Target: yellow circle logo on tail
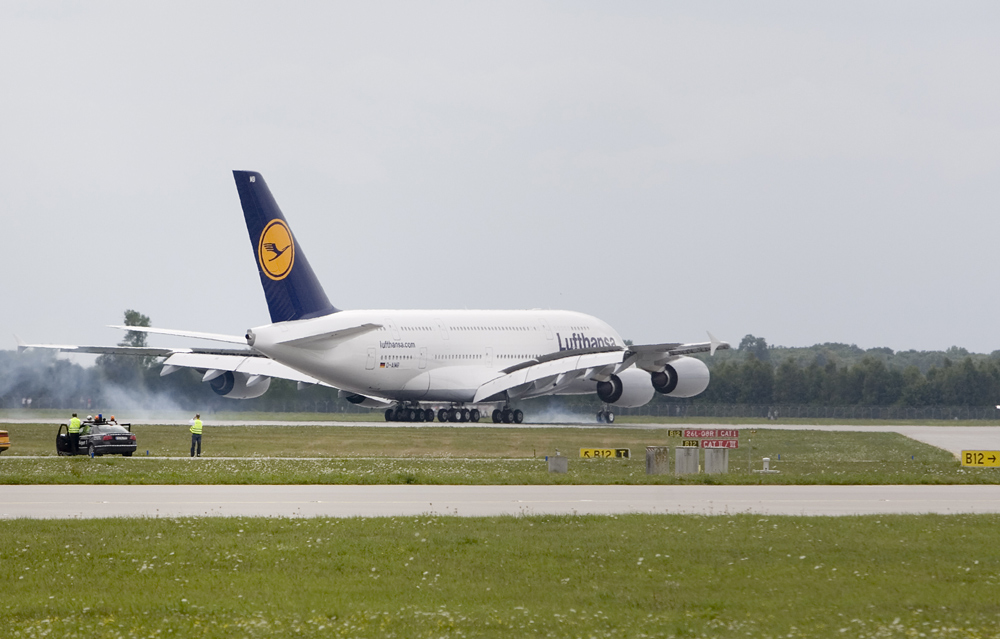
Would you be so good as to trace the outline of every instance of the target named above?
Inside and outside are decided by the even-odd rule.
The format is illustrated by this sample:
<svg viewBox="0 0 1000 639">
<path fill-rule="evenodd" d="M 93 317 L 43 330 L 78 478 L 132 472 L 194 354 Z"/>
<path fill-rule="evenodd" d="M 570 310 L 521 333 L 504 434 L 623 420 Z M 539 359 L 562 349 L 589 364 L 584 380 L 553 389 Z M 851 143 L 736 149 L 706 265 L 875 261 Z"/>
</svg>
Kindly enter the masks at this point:
<svg viewBox="0 0 1000 639">
<path fill-rule="evenodd" d="M 258 262 L 263 272 L 272 280 L 282 280 L 291 272 L 294 262 L 295 252 L 294 241 L 286 223 L 277 219 L 271 221 L 264 229 L 260 236 L 258 248 Z"/>
</svg>

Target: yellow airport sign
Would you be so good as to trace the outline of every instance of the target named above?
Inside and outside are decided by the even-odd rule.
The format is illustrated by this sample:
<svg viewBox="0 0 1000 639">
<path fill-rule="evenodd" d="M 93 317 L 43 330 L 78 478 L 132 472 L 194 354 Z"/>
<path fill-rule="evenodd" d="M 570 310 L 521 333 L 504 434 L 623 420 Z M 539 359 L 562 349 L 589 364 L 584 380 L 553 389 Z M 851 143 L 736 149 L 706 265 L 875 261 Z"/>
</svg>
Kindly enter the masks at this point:
<svg viewBox="0 0 1000 639">
<path fill-rule="evenodd" d="M 962 451 L 961 458 L 963 466 L 978 467 L 1000 467 L 1000 451 Z"/>
<path fill-rule="evenodd" d="M 603 458 L 630 458 L 630 449 L 626 448 L 580 448 L 580 457 L 588 459 Z"/>
</svg>

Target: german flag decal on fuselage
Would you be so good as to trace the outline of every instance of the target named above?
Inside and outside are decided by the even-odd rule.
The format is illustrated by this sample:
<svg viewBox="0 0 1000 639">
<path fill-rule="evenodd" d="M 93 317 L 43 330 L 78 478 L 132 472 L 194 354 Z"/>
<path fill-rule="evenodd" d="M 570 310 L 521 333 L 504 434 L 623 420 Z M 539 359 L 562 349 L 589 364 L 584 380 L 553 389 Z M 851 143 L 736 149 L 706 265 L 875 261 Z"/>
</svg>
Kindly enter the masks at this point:
<svg viewBox="0 0 1000 639">
<path fill-rule="evenodd" d="M 258 262 L 262 271 L 272 280 L 282 280 L 291 272 L 294 262 L 295 252 L 294 241 L 286 223 L 279 219 L 273 219 L 264 229 L 260 236 L 258 247 Z"/>
</svg>

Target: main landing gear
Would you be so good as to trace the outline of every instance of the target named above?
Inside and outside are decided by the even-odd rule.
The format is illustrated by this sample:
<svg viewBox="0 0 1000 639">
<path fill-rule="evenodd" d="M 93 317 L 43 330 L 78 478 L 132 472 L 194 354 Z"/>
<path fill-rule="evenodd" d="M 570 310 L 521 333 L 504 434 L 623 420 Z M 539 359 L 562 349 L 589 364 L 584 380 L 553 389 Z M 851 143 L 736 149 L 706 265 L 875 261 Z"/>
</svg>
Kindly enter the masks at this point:
<svg viewBox="0 0 1000 639">
<path fill-rule="evenodd" d="M 399 406 L 385 410 L 385 418 L 387 422 L 433 422 L 435 418 L 435 411 L 431 408 L 423 409 L 418 406 L 414 407 Z M 471 422 L 476 423 L 482 418 L 479 409 L 470 409 L 462 407 L 449 408 L 440 409 L 436 415 L 440 422 Z"/>
<path fill-rule="evenodd" d="M 609 409 L 603 409 L 597 413 L 597 422 L 602 423 L 613 424 L 615 419 L 615 413 Z"/>
<path fill-rule="evenodd" d="M 515 423 L 519 424 L 523 422 L 524 414 L 520 409 L 511 410 L 508 406 L 502 409 L 495 409 L 492 413 L 492 418 L 494 423 Z"/>
<path fill-rule="evenodd" d="M 387 422 L 434 422 L 434 411 L 431 409 L 424 409 L 417 407 L 407 407 L 403 406 L 385 410 L 385 418 Z"/>
</svg>

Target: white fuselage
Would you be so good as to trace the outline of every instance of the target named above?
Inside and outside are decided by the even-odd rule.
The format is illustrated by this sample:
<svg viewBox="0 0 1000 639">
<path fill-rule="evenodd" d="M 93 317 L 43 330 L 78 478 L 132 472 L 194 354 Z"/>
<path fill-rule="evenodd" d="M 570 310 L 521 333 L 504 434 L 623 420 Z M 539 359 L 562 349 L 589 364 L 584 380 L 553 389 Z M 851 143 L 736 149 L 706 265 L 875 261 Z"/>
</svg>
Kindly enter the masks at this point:
<svg viewBox="0 0 1000 639">
<path fill-rule="evenodd" d="M 503 374 L 502 369 L 559 351 L 607 346 L 620 347 L 624 344 L 619 334 L 605 322 L 585 314 L 567 311 L 389 310 L 355 310 L 339 312 L 317 318 L 271 324 L 252 329 L 255 349 L 276 361 L 345 391 L 402 401 L 470 402 L 481 385 Z M 301 340 L 365 324 L 378 324 L 383 328 L 330 344 L 320 342 L 303 344 Z M 566 394 L 594 391 L 595 382 L 582 382 L 561 391 Z M 287 344 L 294 340 L 300 340 L 298 345 Z"/>
</svg>

